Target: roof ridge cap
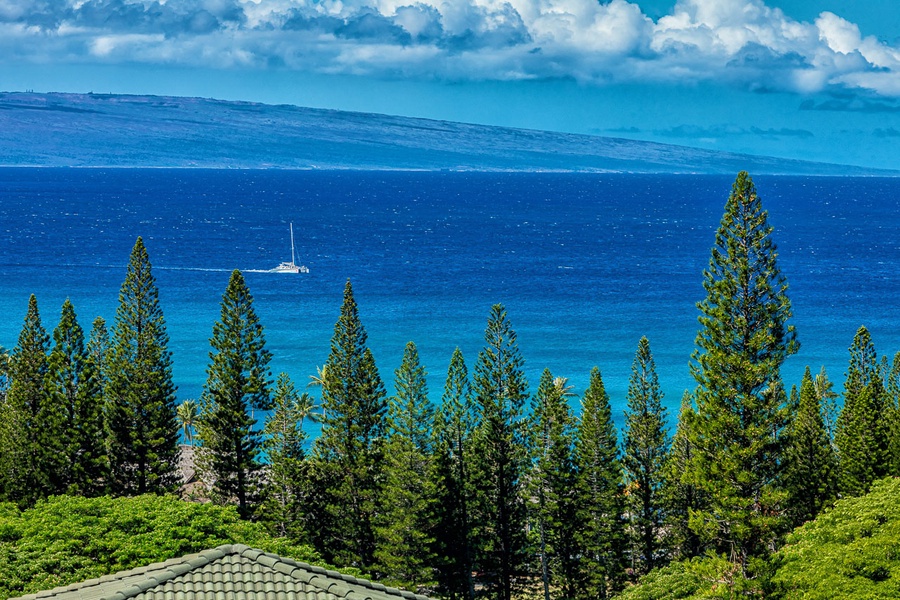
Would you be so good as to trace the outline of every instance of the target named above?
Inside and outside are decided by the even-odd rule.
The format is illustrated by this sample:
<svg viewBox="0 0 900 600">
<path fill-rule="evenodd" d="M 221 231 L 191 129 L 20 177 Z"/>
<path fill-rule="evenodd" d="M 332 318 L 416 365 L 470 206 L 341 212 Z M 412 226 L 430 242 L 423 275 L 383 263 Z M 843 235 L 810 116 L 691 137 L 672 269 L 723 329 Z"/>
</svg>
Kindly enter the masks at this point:
<svg viewBox="0 0 900 600">
<path fill-rule="evenodd" d="M 61 593 L 87 590 L 98 585 L 117 582 L 132 577 L 147 576 L 144 580 L 130 584 L 128 588 L 116 592 L 108 598 L 115 599 L 127 599 L 188 572 L 196 568 L 205 566 L 227 555 L 234 553 L 233 546 L 226 544 L 215 548 L 180 556 L 157 562 L 124 570 L 94 578 L 57 587 L 50 590 L 44 590 L 20 597 L 29 599 L 52 598 Z M 146 587 L 151 580 L 155 582 L 152 586 Z M 147 574 L 152 571 L 159 571 L 151 576 Z"/>
</svg>

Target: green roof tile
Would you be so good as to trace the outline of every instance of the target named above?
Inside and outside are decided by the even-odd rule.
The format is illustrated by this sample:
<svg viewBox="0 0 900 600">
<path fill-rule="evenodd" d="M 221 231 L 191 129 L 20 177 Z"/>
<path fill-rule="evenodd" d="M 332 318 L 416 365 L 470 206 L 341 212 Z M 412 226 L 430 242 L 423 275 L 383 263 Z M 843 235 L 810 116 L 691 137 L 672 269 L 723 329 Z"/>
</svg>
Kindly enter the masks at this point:
<svg viewBox="0 0 900 600">
<path fill-rule="evenodd" d="M 222 546 L 196 554 L 146 566 L 23 597 L 19 600 L 271 600 L 429 600 L 424 597 L 314 566 L 269 554 L 240 544 Z"/>
</svg>

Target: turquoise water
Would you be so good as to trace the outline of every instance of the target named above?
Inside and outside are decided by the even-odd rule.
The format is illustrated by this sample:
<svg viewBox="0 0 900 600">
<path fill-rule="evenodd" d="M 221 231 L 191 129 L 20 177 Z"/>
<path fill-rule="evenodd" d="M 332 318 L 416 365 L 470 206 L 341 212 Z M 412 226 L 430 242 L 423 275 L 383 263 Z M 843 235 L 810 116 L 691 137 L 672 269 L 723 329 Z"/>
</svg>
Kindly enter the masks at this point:
<svg viewBox="0 0 900 600">
<path fill-rule="evenodd" d="M 98 314 L 112 322 L 129 252 L 138 234 L 144 238 L 153 263 L 169 331 L 180 399 L 197 397 L 204 382 L 211 330 L 231 269 L 244 269 L 273 356 L 272 372 L 286 371 L 302 386 L 326 358 L 346 279 L 352 280 L 371 347 L 389 388 L 407 340 L 416 341 L 428 372 L 432 399 L 438 402 L 451 352 L 458 345 L 473 368 L 491 303 L 504 303 L 516 332 L 532 386 L 546 366 L 583 392 L 591 366 L 600 366 L 617 414 L 621 416 L 633 353 L 642 334 L 649 337 L 668 404 L 674 413 L 684 389 L 694 387 L 688 368 L 697 328 L 696 302 L 703 298 L 702 274 L 733 178 L 701 176 L 233 171 L 134 169 L 0 169 L 0 345 L 14 347 L 30 293 L 36 293 L 47 330 L 55 326 L 63 299 L 70 297 L 85 329 Z M 801 348 L 783 370 L 788 385 L 799 381 L 804 365 L 825 366 L 840 388 L 853 334 L 862 323 L 871 329 L 879 354 L 900 351 L 900 308 L 897 269 L 900 257 L 900 179 L 756 177 L 756 183 L 774 226 L 780 265 L 789 282 Z M 298 260 L 311 269 L 307 276 L 258 273 L 288 259 L 290 222 L 294 223 Z"/>
</svg>

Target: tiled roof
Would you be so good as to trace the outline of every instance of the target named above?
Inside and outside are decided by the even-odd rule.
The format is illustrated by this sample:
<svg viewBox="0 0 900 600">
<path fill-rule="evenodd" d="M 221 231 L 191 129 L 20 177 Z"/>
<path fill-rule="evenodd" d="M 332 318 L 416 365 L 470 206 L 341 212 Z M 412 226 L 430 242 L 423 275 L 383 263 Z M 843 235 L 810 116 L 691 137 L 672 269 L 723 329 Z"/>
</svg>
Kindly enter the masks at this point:
<svg viewBox="0 0 900 600">
<path fill-rule="evenodd" d="M 423 596 L 400 590 L 259 551 L 240 544 L 222 546 L 196 554 L 174 559 L 23 597 L 19 600 L 55 599 L 60 600 L 295 600 L 429 600 Z"/>
</svg>

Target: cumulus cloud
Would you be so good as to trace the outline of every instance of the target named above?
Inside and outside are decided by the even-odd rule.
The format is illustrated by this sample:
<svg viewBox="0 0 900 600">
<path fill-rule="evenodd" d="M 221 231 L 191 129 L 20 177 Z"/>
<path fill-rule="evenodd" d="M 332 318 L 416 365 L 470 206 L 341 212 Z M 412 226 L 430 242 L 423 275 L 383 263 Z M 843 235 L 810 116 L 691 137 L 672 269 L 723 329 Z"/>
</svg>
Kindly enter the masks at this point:
<svg viewBox="0 0 900 600">
<path fill-rule="evenodd" d="M 0 0 L 0 61 L 131 62 L 208 67 L 284 68 L 327 73 L 348 73 L 436 78 L 501 80 L 547 78 L 567 78 L 589 83 L 660 81 L 689 82 L 717 81 L 760 91 L 816 92 L 829 89 L 862 90 L 886 97 L 900 97 L 900 49 L 863 34 L 857 25 L 826 11 L 811 23 L 798 21 L 761 0 L 677 0 L 670 13 L 654 21 L 635 2 L 584 0 Z"/>
</svg>

